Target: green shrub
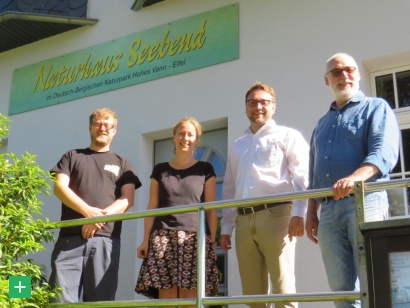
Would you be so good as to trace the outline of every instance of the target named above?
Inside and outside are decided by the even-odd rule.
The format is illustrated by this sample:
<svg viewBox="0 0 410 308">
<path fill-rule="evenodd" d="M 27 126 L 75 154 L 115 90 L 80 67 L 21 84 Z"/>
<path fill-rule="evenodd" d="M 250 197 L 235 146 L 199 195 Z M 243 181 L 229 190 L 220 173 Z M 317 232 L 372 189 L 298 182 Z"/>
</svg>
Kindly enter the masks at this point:
<svg viewBox="0 0 410 308">
<path fill-rule="evenodd" d="M 37 264 L 31 259 L 26 259 L 29 254 L 44 250 L 43 242 L 53 241 L 54 237 L 50 231 L 44 228 L 49 219 L 40 220 L 43 203 L 38 199 L 38 195 L 50 195 L 50 187 L 48 182 L 50 178 L 47 172 L 43 171 L 36 162 L 36 156 L 27 152 L 19 157 L 12 153 L 0 153 L 0 284 L 0 307 L 37 307 L 41 308 L 48 307 L 51 299 L 57 297 L 58 289 L 52 289 L 47 282 L 45 267 Z M 8 276 L 31 276 L 32 291 L 31 298 L 9 298 Z M 10 119 L 0 113 L 0 147 L 2 138 L 8 135 Z"/>
</svg>

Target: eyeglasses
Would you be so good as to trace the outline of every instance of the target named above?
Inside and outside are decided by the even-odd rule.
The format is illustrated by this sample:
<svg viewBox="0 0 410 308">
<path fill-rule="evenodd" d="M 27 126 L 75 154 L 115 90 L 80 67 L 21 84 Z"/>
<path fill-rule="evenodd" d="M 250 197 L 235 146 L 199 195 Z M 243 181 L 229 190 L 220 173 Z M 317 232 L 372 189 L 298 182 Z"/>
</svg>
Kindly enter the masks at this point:
<svg viewBox="0 0 410 308">
<path fill-rule="evenodd" d="M 251 107 L 256 107 L 259 103 L 262 107 L 266 107 L 271 103 L 273 102 L 270 100 L 255 100 L 251 99 L 246 101 L 247 105 Z"/>
<path fill-rule="evenodd" d="M 349 67 L 341 68 L 335 68 L 326 73 L 327 74 L 331 73 L 333 77 L 337 77 L 341 76 L 343 72 L 350 74 L 354 73 L 357 68 L 352 66 L 347 66 Z"/>
<path fill-rule="evenodd" d="M 114 128 L 115 126 L 112 124 L 108 123 L 94 122 L 92 125 L 97 128 L 100 129 L 103 127 L 107 130 L 110 130 Z"/>
</svg>

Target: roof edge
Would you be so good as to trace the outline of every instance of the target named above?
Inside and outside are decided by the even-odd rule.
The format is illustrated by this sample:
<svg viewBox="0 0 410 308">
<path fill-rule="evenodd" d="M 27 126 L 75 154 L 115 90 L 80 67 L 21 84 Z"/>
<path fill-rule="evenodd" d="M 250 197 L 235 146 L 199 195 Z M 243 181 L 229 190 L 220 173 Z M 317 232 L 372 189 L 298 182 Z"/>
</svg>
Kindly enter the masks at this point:
<svg viewBox="0 0 410 308">
<path fill-rule="evenodd" d="M 16 12 L 8 11 L 0 14 L 0 23 L 9 20 L 25 20 L 30 21 L 49 22 L 66 24 L 81 25 L 93 25 L 95 24 L 100 20 L 91 18 L 71 17 L 56 15 L 45 14 L 41 14 L 22 12 Z"/>
</svg>

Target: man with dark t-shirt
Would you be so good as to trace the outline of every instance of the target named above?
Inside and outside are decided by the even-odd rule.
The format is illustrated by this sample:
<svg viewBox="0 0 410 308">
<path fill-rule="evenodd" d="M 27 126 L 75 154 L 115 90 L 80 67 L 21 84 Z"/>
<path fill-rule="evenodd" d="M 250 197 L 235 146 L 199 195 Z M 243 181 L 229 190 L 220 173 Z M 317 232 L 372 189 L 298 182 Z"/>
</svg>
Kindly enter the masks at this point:
<svg viewBox="0 0 410 308">
<path fill-rule="evenodd" d="M 134 192 L 141 184 L 130 162 L 125 158 L 110 151 L 110 144 L 115 133 L 118 121 L 115 113 L 111 109 L 104 108 L 95 110 L 90 116 L 89 129 L 92 142 L 88 148 L 68 151 L 51 171 L 55 176 L 54 194 L 62 201 L 62 211 L 61 220 L 67 220 L 94 217 L 122 213 L 134 205 Z M 83 302 L 92 301 L 105 301 L 114 300 L 118 282 L 118 275 L 120 252 L 120 238 L 122 221 L 89 224 L 82 226 L 62 228 L 52 254 L 51 263 L 52 269 L 50 284 L 61 286 L 62 290 L 61 298 L 56 302 L 78 302 L 83 292 Z"/>
</svg>

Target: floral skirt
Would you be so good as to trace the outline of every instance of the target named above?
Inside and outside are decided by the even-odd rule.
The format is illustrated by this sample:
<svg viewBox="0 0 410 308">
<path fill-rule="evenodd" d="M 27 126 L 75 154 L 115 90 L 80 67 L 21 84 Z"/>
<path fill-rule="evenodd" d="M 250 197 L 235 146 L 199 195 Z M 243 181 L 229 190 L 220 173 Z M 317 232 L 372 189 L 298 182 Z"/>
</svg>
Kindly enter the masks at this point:
<svg viewBox="0 0 410 308">
<path fill-rule="evenodd" d="M 190 232 L 178 230 L 161 229 L 153 232 L 150 237 L 150 244 L 147 258 L 143 261 L 135 289 L 135 292 L 146 296 L 150 298 L 159 298 L 159 293 L 158 289 L 172 289 L 175 284 L 178 288 L 193 289 L 197 289 L 197 247 L 196 232 Z M 206 257 L 206 294 L 209 295 L 218 292 L 219 283 L 218 278 L 218 271 L 216 263 L 216 252 L 214 246 L 208 235 L 205 242 Z"/>
</svg>

